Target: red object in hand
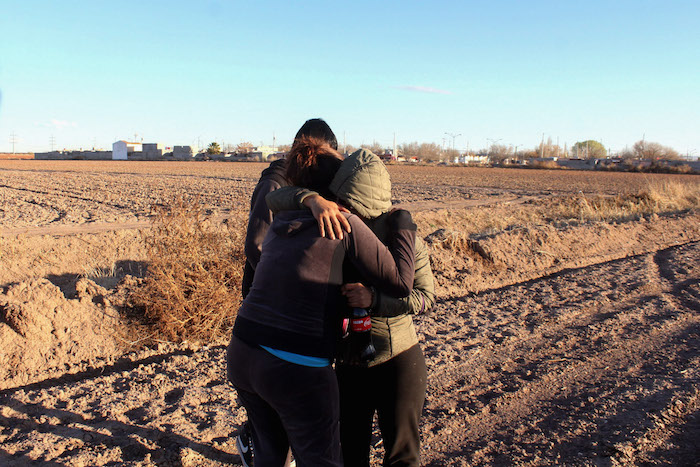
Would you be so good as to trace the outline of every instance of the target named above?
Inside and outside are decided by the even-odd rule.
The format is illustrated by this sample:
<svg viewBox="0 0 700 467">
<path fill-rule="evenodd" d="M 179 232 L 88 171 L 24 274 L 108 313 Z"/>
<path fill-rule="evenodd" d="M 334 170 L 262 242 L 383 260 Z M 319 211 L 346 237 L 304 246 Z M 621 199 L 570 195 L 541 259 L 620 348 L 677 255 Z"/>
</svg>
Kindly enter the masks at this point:
<svg viewBox="0 0 700 467">
<path fill-rule="evenodd" d="M 371 318 L 367 310 L 363 308 L 353 308 L 350 324 L 351 336 L 350 334 L 352 353 L 352 360 L 358 360 L 362 363 L 366 363 L 372 360 L 376 355 L 376 350 L 372 342 L 371 333 Z"/>
</svg>

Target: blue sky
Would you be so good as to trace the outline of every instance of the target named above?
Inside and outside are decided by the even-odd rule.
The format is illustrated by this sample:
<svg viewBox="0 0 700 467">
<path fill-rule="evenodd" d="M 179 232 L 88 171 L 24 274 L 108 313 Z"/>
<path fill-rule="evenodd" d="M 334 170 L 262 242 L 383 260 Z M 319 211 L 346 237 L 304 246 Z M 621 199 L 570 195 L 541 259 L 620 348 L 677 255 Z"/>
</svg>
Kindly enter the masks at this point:
<svg viewBox="0 0 700 467">
<path fill-rule="evenodd" d="M 353 1 L 268 1 L 246 2 L 216 0 L 64 1 L 0 0 L 0 151 L 26 151 L 49 151 L 53 139 L 56 148 L 109 147 L 116 140 L 137 138 L 170 145 L 250 142 L 288 144 L 302 122 L 311 117 L 325 117 L 341 141 L 356 145 L 376 141 L 387 146 L 414 141 L 451 145 L 453 133 L 456 148 L 482 148 L 494 141 L 523 148 L 536 146 L 543 137 L 568 144 L 595 138 L 614 151 L 645 138 L 700 156 L 700 1 Z"/>
</svg>

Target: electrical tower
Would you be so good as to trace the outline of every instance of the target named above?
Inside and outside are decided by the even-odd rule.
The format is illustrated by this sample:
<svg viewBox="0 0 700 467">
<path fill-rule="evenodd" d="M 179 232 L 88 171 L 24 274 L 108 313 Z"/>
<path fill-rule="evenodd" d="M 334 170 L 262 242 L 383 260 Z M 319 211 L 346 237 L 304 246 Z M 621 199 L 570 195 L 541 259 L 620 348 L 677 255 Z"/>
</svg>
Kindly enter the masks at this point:
<svg viewBox="0 0 700 467">
<path fill-rule="evenodd" d="M 15 145 L 17 141 L 17 136 L 14 132 L 10 134 L 10 139 L 9 141 L 12 145 L 12 152 L 14 155 L 15 151 Z"/>
</svg>

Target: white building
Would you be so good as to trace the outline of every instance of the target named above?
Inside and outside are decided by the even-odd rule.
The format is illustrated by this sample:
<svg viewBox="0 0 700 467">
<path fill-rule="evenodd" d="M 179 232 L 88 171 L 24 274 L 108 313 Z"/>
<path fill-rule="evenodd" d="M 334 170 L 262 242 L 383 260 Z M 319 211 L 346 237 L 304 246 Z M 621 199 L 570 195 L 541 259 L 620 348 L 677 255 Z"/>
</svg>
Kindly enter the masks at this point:
<svg viewBox="0 0 700 467">
<path fill-rule="evenodd" d="M 252 153 L 253 157 L 258 157 L 260 161 L 267 161 L 269 156 L 278 152 L 278 148 L 269 146 L 262 145 L 255 148 Z"/>
<path fill-rule="evenodd" d="M 463 164 L 476 163 L 483 164 L 488 163 L 489 159 L 488 155 L 479 155 L 469 153 L 471 154 L 464 154 L 454 158 L 454 163 L 459 163 Z"/>
<path fill-rule="evenodd" d="M 142 151 L 142 143 L 138 142 L 129 142 L 122 140 L 113 143 L 112 158 L 114 160 L 128 160 L 128 153 L 138 152 Z"/>
</svg>

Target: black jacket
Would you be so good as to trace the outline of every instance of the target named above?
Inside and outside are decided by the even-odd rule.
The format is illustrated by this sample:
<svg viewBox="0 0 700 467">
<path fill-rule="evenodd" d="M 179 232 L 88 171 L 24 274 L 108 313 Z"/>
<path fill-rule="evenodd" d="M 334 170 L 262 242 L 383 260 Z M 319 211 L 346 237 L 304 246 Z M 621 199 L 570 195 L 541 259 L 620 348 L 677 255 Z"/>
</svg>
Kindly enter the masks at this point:
<svg viewBox="0 0 700 467">
<path fill-rule="evenodd" d="M 265 198 L 268 193 L 289 185 L 286 176 L 286 159 L 279 159 L 274 161 L 263 171 L 251 197 L 250 211 L 244 247 L 244 251 L 246 255 L 246 260 L 242 283 L 242 291 L 243 299 L 247 296 L 253 281 L 256 267 L 260 257 L 263 240 L 273 220 L 273 215 L 267 205 Z"/>
<path fill-rule="evenodd" d="M 399 210 L 391 216 L 389 222 L 391 231 L 389 248 L 382 244 L 367 226 L 355 215 L 348 215 L 352 232 L 344 235 L 342 241 L 320 237 L 317 222 L 308 211 L 291 211 L 280 214 L 276 217 L 263 243 L 262 254 L 256 269 L 252 288 L 240 308 L 234 327 L 234 335 L 250 344 L 261 345 L 309 356 L 333 358 L 340 329 L 341 310 L 345 309 L 345 301 L 341 294 L 344 262 L 349 261 L 378 289 L 395 297 L 407 296 L 411 291 L 415 272 L 414 257 L 416 227 L 407 211 Z"/>
</svg>

